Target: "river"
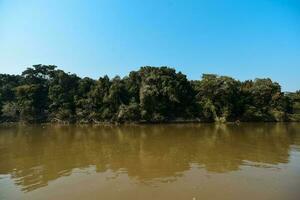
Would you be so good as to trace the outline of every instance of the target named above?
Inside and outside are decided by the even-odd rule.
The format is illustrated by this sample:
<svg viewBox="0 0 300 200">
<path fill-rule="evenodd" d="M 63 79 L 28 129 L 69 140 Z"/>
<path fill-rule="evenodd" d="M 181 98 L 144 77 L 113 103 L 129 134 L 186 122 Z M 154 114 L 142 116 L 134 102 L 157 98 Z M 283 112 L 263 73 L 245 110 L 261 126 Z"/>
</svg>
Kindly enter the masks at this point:
<svg viewBox="0 0 300 200">
<path fill-rule="evenodd" d="M 86 125 L 18 125 L 0 126 L 0 199 L 16 200 L 21 199 L 39 200 L 41 199 L 62 200 L 90 199 L 119 200 L 172 200 L 176 199 L 199 200 L 207 199 L 238 200 L 261 200 L 300 200 L 300 123 L 242 123 L 240 124 L 177 124 L 143 125 L 98 126 Z"/>
</svg>

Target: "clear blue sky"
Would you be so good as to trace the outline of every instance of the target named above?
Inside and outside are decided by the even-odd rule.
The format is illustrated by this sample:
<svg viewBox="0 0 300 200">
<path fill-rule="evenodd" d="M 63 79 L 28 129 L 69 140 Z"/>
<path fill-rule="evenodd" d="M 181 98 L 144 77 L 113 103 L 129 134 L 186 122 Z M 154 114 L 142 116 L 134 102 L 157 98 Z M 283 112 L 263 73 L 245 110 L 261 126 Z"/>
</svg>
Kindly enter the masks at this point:
<svg viewBox="0 0 300 200">
<path fill-rule="evenodd" d="M 293 91 L 300 88 L 300 0 L 165 0 L 100 0 L 96 1 L 80 0 L 0 0 L 0 73 L 7 73 L 20 74 L 25 68 L 34 64 L 54 64 L 68 72 L 73 72 L 81 76 L 89 76 L 95 78 L 107 74 L 112 77 L 117 74 L 124 76 L 130 71 L 145 65 L 160 66 L 165 65 L 173 67 L 187 75 L 189 79 L 199 79 L 202 73 L 213 73 L 232 76 L 240 80 L 251 79 L 258 77 L 269 77 L 283 85 L 283 90 Z"/>
</svg>

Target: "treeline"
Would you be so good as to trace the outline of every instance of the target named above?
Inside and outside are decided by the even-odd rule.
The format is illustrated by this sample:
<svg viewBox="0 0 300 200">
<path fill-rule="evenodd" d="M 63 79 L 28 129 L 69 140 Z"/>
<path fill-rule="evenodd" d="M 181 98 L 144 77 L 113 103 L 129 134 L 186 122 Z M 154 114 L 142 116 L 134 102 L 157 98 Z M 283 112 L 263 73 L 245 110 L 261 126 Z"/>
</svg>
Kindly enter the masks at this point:
<svg viewBox="0 0 300 200">
<path fill-rule="evenodd" d="M 180 121 L 197 121 L 208 122 L 219 121 L 223 122 L 230 121 L 282 121 L 297 120 L 299 115 L 295 114 L 300 104 L 300 92 L 284 94 L 279 84 L 269 79 L 261 79 L 249 80 L 242 82 L 226 76 L 219 76 L 211 74 L 204 74 L 201 80 L 189 81 L 184 74 L 167 67 L 142 67 L 137 71 L 130 72 L 128 76 L 121 78 L 117 76 L 111 79 L 107 76 L 101 77 L 97 80 L 89 78 L 81 78 L 74 74 L 66 73 L 52 65 L 36 65 L 27 69 L 20 75 L 14 75 L 0 74 L 0 116 L 1 122 L 16 122 L 20 121 L 33 123 L 48 122 L 92 123 L 107 122 L 157 122 Z"/>
</svg>

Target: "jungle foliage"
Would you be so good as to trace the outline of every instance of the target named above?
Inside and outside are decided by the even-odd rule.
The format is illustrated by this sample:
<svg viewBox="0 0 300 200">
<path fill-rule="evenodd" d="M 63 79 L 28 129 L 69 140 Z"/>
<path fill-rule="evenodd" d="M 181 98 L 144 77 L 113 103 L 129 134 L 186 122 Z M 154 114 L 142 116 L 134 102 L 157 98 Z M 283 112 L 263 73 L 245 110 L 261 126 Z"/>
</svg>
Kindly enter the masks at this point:
<svg viewBox="0 0 300 200">
<path fill-rule="evenodd" d="M 0 74 L 0 118 L 2 122 L 15 122 L 19 121 L 35 123 L 44 122 L 68 122 L 87 123 L 110 122 L 157 122 L 180 121 L 224 122 L 231 121 L 284 121 L 295 120 L 300 111 L 300 92 L 292 93 L 283 93 L 279 84 L 269 79 L 258 79 L 241 82 L 230 77 L 211 74 L 204 74 L 200 80 L 189 81 L 185 75 L 167 67 L 142 67 L 137 71 L 133 71 L 123 78 L 117 76 L 111 79 L 107 75 L 96 80 L 89 78 L 81 78 L 74 74 L 67 73 L 52 65 L 36 65 L 28 68 L 20 75 Z"/>
</svg>

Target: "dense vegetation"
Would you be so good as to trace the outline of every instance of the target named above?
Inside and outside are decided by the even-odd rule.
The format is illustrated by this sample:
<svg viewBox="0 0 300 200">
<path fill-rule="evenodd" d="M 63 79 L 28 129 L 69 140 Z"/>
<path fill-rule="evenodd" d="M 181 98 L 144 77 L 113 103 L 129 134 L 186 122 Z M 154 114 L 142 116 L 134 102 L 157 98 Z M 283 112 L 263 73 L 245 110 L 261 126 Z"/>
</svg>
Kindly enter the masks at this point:
<svg viewBox="0 0 300 200">
<path fill-rule="evenodd" d="M 205 121 L 209 122 L 218 121 L 224 122 L 229 121 L 286 121 L 299 119 L 300 98 L 300 92 L 284 94 L 279 84 L 269 79 L 261 79 L 249 80 L 242 82 L 226 76 L 219 76 L 211 74 L 204 74 L 201 80 L 189 81 L 184 74 L 167 67 L 142 67 L 137 71 L 133 71 L 127 76 L 123 78 L 117 76 L 111 79 L 107 76 L 101 77 L 97 80 L 86 78 L 81 78 L 74 74 L 66 73 L 51 65 L 36 65 L 27 69 L 20 75 L 14 75 L 0 74 L 0 118 L 2 122 L 14 122 L 18 121 L 31 122 L 70 122 L 87 123 L 110 122 L 151 122 L 178 121 Z"/>
</svg>

